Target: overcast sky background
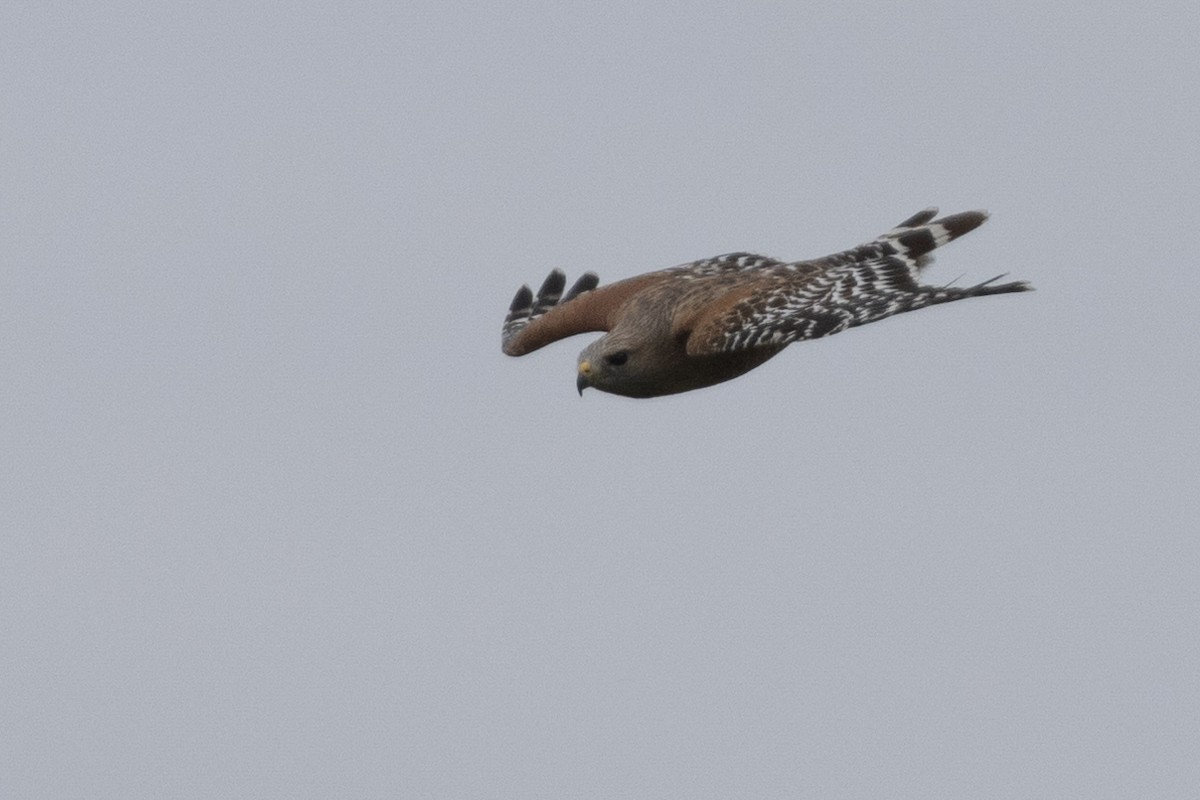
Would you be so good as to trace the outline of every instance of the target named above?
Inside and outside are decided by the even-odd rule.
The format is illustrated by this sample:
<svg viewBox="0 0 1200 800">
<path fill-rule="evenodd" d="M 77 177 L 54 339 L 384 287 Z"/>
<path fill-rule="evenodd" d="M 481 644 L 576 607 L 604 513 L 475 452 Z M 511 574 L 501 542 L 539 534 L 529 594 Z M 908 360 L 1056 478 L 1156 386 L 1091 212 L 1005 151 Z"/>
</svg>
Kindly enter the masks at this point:
<svg viewBox="0 0 1200 800">
<path fill-rule="evenodd" d="M 1200 226 L 1200 5 L 1089 2 L 980 4 L 919 1 L 895 4 L 311 4 L 3 3 L 0 21 L 0 789 L 3 797 L 854 798 L 1194 797 L 1200 781 L 1200 506 L 1197 230 Z M 991 221 L 940 253 L 930 280 L 974 282 L 1007 271 L 1038 290 L 923 310 L 794 348 L 735 383 L 649 402 L 574 391 L 574 362 L 586 336 L 513 360 L 500 355 L 498 330 L 514 291 L 557 267 L 612 279 L 737 249 L 797 260 L 854 246 L 931 203 L 948 212 L 987 207 Z"/>
</svg>

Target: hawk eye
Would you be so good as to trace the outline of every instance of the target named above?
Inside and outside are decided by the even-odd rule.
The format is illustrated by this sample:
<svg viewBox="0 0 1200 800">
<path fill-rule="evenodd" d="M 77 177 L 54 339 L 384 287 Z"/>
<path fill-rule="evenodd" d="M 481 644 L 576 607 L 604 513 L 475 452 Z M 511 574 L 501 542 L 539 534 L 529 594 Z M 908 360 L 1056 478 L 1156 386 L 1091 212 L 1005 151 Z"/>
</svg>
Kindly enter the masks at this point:
<svg viewBox="0 0 1200 800">
<path fill-rule="evenodd" d="M 605 361 L 609 364 L 615 366 L 620 366 L 626 363 L 628 358 L 628 353 L 625 351 L 619 351 L 605 356 Z"/>
</svg>

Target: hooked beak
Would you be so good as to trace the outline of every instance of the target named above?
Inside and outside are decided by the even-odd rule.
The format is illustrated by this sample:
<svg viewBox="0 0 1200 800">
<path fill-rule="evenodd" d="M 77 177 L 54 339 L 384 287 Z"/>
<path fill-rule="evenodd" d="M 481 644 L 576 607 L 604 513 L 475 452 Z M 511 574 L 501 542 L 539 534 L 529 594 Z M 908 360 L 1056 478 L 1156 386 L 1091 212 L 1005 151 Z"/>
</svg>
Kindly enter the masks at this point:
<svg viewBox="0 0 1200 800">
<path fill-rule="evenodd" d="M 576 384 L 579 395 L 582 396 L 583 390 L 591 385 L 589 379 L 591 368 L 589 361 L 583 361 L 579 363 Z"/>
</svg>

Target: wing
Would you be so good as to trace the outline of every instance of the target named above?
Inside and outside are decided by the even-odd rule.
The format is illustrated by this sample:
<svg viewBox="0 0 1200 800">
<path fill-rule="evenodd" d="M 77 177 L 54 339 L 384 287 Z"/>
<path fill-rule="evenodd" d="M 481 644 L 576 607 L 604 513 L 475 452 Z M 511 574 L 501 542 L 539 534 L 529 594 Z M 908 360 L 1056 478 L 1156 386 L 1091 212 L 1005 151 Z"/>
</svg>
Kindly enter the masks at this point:
<svg viewBox="0 0 1200 800">
<path fill-rule="evenodd" d="M 937 209 L 925 209 L 870 243 L 820 259 L 775 267 L 748 275 L 687 320 L 689 356 L 761 348 L 780 348 L 794 341 L 816 338 L 905 311 L 967 297 L 1027 290 L 1027 283 L 992 285 L 996 278 L 973 287 L 932 287 L 919 285 L 919 274 L 936 248 L 978 227 L 988 217 L 984 211 L 965 212 L 933 221 Z"/>
<path fill-rule="evenodd" d="M 563 297 L 566 280 L 565 273 L 555 268 L 546 278 L 535 297 L 527 285 L 522 286 L 516 293 L 502 328 L 502 351 L 509 355 L 518 356 L 539 348 L 553 341 L 579 333 L 605 329 L 603 315 L 596 313 L 596 305 L 587 294 L 593 291 L 599 283 L 599 277 L 593 272 L 584 273 Z"/>
<path fill-rule="evenodd" d="M 626 302 L 644 288 L 671 277 L 669 270 L 645 274 L 597 288 L 599 280 L 595 273 L 585 273 L 564 296 L 565 274 L 557 269 L 550 273 L 535 296 L 528 286 L 522 286 L 515 295 L 502 328 L 502 350 L 507 355 L 520 356 L 558 340 L 581 333 L 610 330 Z"/>
<path fill-rule="evenodd" d="M 732 276 L 742 273 L 758 272 L 786 266 L 785 262 L 752 253 L 736 252 L 656 271 L 598 288 L 599 280 L 595 273 L 586 272 L 564 296 L 565 274 L 557 269 L 550 273 L 535 296 L 528 286 L 522 286 L 514 298 L 502 329 L 502 351 L 511 356 L 523 355 L 558 340 L 580 333 L 610 330 L 620 309 L 628 299 L 641 290 L 656 283 L 681 280 L 685 281 L 714 276 Z"/>
<path fill-rule="evenodd" d="M 710 258 L 682 264 L 662 271 L 676 278 L 693 279 L 707 278 L 722 275 L 726 276 L 735 274 L 767 271 L 788 266 L 785 262 L 758 254 L 743 252 L 734 252 Z"/>
</svg>

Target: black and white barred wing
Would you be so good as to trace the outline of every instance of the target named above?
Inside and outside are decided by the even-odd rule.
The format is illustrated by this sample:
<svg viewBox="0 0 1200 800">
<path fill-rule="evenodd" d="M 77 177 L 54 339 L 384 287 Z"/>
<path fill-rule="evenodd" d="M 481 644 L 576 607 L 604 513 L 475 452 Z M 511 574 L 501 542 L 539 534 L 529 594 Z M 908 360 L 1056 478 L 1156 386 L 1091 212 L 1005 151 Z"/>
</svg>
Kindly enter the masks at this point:
<svg viewBox="0 0 1200 800">
<path fill-rule="evenodd" d="M 763 348 L 779 348 L 796 341 L 817 338 L 900 313 L 969 297 L 1029 290 L 1026 283 L 994 284 L 998 277 L 969 288 L 921 286 L 918 273 L 929 261 L 932 250 L 978 227 L 987 218 L 984 212 L 967 212 L 933 220 L 937 210 L 927 208 L 877 239 L 847 251 L 812 261 L 791 263 L 759 272 L 743 286 L 733 287 L 733 294 L 710 304 L 711 313 L 698 315 L 686 348 L 691 356 Z"/>
<path fill-rule="evenodd" d="M 787 266 L 785 262 L 763 255 L 746 252 L 733 252 L 714 257 L 686 263 L 668 268 L 662 272 L 678 279 L 693 280 L 718 276 L 730 276 L 746 273 L 769 271 Z"/>
</svg>

